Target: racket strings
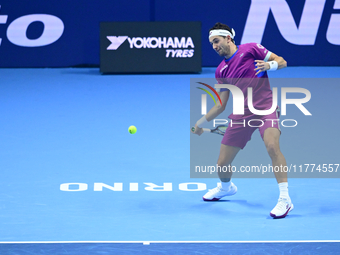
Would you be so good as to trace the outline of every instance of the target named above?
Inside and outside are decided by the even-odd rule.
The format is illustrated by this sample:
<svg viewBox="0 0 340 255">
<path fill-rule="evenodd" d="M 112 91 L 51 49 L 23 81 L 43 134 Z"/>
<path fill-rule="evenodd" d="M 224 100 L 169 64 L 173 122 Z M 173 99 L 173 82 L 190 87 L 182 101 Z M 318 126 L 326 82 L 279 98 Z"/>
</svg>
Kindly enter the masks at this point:
<svg viewBox="0 0 340 255">
<path fill-rule="evenodd" d="M 217 129 L 221 132 L 225 133 L 227 128 L 228 127 L 220 127 Z"/>
<path fill-rule="evenodd" d="M 222 127 L 218 127 L 218 129 L 217 130 L 220 135 L 224 135 L 226 131 L 227 127 L 223 126 Z"/>
</svg>

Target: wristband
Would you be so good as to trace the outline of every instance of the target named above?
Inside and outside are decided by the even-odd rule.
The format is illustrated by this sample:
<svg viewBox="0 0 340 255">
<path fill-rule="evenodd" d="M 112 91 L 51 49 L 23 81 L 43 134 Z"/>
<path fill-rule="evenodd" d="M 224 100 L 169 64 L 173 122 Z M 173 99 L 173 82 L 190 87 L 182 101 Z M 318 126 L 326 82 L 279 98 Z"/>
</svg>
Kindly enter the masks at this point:
<svg viewBox="0 0 340 255">
<path fill-rule="evenodd" d="M 207 123 L 206 117 L 204 115 L 200 120 L 196 121 L 198 122 L 196 123 L 199 128 L 202 128 L 203 124 Z"/>
<path fill-rule="evenodd" d="M 267 70 L 270 71 L 274 71 L 278 69 L 278 63 L 275 61 L 270 61 L 266 63 L 270 64 L 268 65 L 271 67 Z"/>
</svg>

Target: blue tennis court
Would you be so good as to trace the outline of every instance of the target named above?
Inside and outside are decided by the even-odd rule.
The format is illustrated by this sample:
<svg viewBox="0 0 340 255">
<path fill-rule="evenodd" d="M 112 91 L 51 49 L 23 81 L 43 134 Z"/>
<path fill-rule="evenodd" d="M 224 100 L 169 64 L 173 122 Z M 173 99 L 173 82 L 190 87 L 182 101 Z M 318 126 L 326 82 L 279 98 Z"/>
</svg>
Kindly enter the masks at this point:
<svg viewBox="0 0 340 255">
<path fill-rule="evenodd" d="M 8 255 L 17 254 L 275 254 L 338 254 L 340 238 L 340 178 L 289 178 L 289 190 L 295 209 L 284 219 L 274 220 L 268 215 L 278 197 L 278 188 L 274 178 L 234 178 L 239 193 L 218 202 L 203 202 L 202 197 L 208 189 L 214 188 L 218 180 L 211 178 L 190 178 L 190 100 L 190 78 L 213 78 L 215 68 L 203 68 L 202 74 L 168 75 L 101 75 L 97 68 L 61 68 L 57 69 L 0 69 L 1 82 L 0 91 L 1 124 L 0 129 L 0 168 L 2 174 L 0 180 L 0 253 Z M 282 130 L 281 149 L 289 164 L 339 164 L 339 137 L 338 132 L 340 103 L 336 96 L 340 90 L 337 86 L 327 84 L 327 78 L 340 78 L 340 67 L 289 67 L 269 75 L 273 78 L 326 78 L 324 83 L 305 87 L 313 94 L 307 106 L 314 116 L 303 119 L 296 128 Z M 248 160 L 270 162 L 259 134 L 254 134 L 252 140 L 237 157 L 235 164 L 246 164 Z M 137 133 L 132 135 L 127 132 L 130 125 L 137 126 Z"/>
</svg>

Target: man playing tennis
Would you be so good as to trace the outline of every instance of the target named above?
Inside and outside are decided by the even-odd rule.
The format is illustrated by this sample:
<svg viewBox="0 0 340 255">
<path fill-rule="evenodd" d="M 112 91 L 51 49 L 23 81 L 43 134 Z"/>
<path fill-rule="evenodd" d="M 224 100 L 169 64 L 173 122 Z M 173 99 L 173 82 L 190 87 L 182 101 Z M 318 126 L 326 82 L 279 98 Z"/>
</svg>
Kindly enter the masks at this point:
<svg viewBox="0 0 340 255">
<path fill-rule="evenodd" d="M 252 86 L 253 96 L 253 105 L 256 110 L 266 110 L 272 108 L 272 94 L 266 70 L 271 71 L 284 68 L 288 65 L 284 59 L 269 51 L 261 45 L 256 43 L 249 43 L 237 46 L 234 41 L 235 31 L 225 24 L 217 23 L 209 30 L 209 40 L 213 48 L 219 55 L 225 57 L 217 68 L 215 74 L 218 83 L 235 85 L 242 90 L 245 99 L 244 106 L 244 115 L 238 115 L 232 114 L 228 117 L 234 122 L 240 124 L 229 124 L 221 143 L 220 152 L 217 164 L 222 168 L 224 166 L 229 167 L 232 162 L 239 151 L 244 148 L 250 139 L 253 132 L 258 128 L 272 162 L 273 170 L 275 166 L 281 169 L 286 165 L 286 161 L 280 150 L 279 141 L 281 132 L 279 125 L 279 113 L 278 109 L 269 115 L 262 116 L 253 114 L 248 108 L 247 99 L 247 88 Z M 277 204 L 269 214 L 274 218 L 284 218 L 293 207 L 288 191 L 287 173 L 283 171 L 274 171 L 279 188 L 280 194 Z M 216 188 L 212 189 L 203 196 L 203 201 L 216 201 L 225 196 L 233 195 L 237 192 L 237 188 L 231 181 L 232 171 L 228 172 L 217 172 L 221 181 Z M 202 125 L 214 119 L 224 111 L 230 95 L 230 91 L 226 89 L 217 90 L 223 104 L 217 104 L 204 116 L 196 123 L 193 133 L 199 135 L 203 133 Z M 263 125 L 258 125 L 253 122 L 252 125 L 248 125 L 248 121 L 252 119 L 261 119 Z"/>
</svg>

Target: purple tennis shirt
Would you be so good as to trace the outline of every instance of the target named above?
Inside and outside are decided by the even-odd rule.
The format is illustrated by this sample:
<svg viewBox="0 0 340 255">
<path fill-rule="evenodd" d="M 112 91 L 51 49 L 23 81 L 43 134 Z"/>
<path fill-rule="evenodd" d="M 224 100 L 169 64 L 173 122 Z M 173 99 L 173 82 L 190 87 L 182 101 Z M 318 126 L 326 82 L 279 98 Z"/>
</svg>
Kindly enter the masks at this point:
<svg viewBox="0 0 340 255">
<path fill-rule="evenodd" d="M 262 60 L 267 61 L 272 53 L 260 44 L 254 43 L 246 43 L 238 46 L 238 50 L 228 59 L 224 59 L 217 68 L 215 74 L 216 79 L 219 84 L 229 84 L 237 86 L 238 88 L 242 90 L 244 97 L 244 115 L 238 115 L 230 114 L 229 119 L 241 120 L 255 115 L 249 110 L 247 102 L 248 98 L 247 87 L 253 87 L 253 105 L 256 110 L 266 110 L 271 108 L 272 104 L 272 93 L 269 82 L 267 72 L 262 72 L 256 75 L 255 66 L 255 60 Z M 221 92 L 228 89 L 220 89 L 219 91 Z"/>
</svg>

